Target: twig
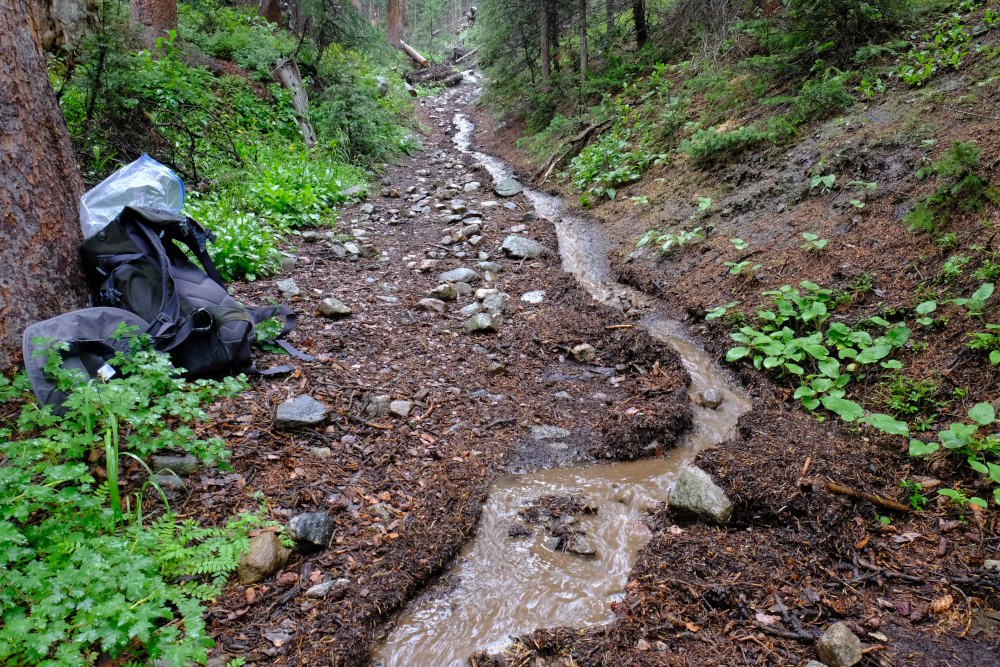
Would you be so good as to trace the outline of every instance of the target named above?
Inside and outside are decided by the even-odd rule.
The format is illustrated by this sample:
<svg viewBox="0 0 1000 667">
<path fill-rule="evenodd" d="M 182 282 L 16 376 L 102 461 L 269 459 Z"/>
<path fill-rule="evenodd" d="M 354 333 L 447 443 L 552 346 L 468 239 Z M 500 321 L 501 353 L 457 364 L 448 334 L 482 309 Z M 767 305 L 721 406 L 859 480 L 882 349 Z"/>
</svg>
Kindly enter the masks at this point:
<svg viewBox="0 0 1000 667">
<path fill-rule="evenodd" d="M 605 329 L 608 330 L 614 329 L 633 328 L 634 325 L 628 324 L 630 325 L 620 325 L 606 326 Z"/>
<path fill-rule="evenodd" d="M 968 621 L 966 626 L 962 633 L 959 636 L 959 638 L 964 638 L 968 632 L 971 626 L 972 616 L 972 605 L 967 595 L 961 589 L 953 585 L 950 587 L 959 592 L 966 604 L 968 615 Z"/>
<path fill-rule="evenodd" d="M 495 426 L 513 422 L 517 420 L 514 418 L 508 418 L 506 419 L 499 419 L 492 422 L 485 427 L 485 429 L 489 429 Z"/>
<path fill-rule="evenodd" d="M 892 500 L 881 498 L 873 494 L 858 490 L 835 483 L 813 478 L 809 479 L 804 478 L 800 481 L 800 485 L 810 486 L 814 485 L 822 487 L 831 492 L 863 499 L 874 504 L 889 510 L 900 512 L 909 512 L 910 508 Z"/>
<path fill-rule="evenodd" d="M 969 112 L 964 111 L 957 109 L 946 107 L 944 107 L 944 110 L 982 118 L 996 121 L 1000 121 L 1000 118 L 986 116 Z"/>
</svg>

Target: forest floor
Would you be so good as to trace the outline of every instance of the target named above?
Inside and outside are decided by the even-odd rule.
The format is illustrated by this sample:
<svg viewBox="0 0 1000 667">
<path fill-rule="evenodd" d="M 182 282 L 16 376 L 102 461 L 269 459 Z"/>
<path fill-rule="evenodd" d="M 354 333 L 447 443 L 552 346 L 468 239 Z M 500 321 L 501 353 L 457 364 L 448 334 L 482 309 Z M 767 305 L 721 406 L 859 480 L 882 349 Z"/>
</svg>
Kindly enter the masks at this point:
<svg viewBox="0 0 1000 667">
<path fill-rule="evenodd" d="M 327 548 L 295 552 L 282 570 L 258 584 L 231 586 L 209 613 L 218 650 L 264 665 L 363 665 L 399 609 L 436 578 L 473 533 L 491 480 L 502 472 L 587 458 L 635 458 L 652 438 L 668 448 L 691 423 L 686 374 L 673 350 L 652 339 L 618 309 L 596 303 L 562 269 L 552 221 L 536 217 L 524 196 L 494 197 L 490 175 L 453 147 L 451 117 L 458 109 L 474 116 L 478 128 L 493 127 L 483 111 L 425 98 L 417 111 L 427 130 L 424 150 L 392 167 L 366 200 L 341 211 L 340 230 L 375 248 L 374 256 L 339 259 L 337 238 L 287 247 L 298 259 L 281 279 L 293 278 L 301 293 L 290 301 L 301 317 L 291 341 L 316 360 L 291 360 L 296 370 L 286 377 L 256 379 L 239 400 L 215 405 L 213 431 L 232 444 L 235 473 L 225 478 L 191 475 L 184 513 L 220 516 L 255 508 L 263 492 L 272 517 L 283 522 L 303 512 L 323 512 L 335 526 Z M 726 528 L 682 523 L 663 506 L 651 518 L 653 539 L 639 555 L 614 623 L 594 629 L 546 628 L 518 639 L 502 655 L 475 655 L 472 664 L 541 665 L 800 665 L 816 657 L 815 639 L 832 623 L 843 620 L 865 645 L 864 665 L 994 664 L 1000 630 L 1000 577 L 982 572 L 1000 542 L 996 511 L 976 513 L 931 501 L 923 512 L 892 512 L 879 498 L 907 503 L 899 482 L 921 474 L 925 492 L 969 482 L 949 459 L 921 462 L 908 456 L 902 438 L 853 431 L 837 420 L 820 422 L 791 399 L 791 391 L 746 366 L 737 373 L 756 405 L 739 423 L 737 438 L 701 455 L 698 464 L 713 475 L 737 506 Z M 858 294 L 851 307 L 874 310 L 876 301 L 900 304 L 922 268 L 933 271 L 933 245 L 890 228 L 891 204 L 871 202 L 860 225 L 848 211 L 816 218 L 823 205 L 806 195 L 784 222 L 762 206 L 715 219 L 770 238 L 782 263 L 755 280 L 754 289 L 805 279 L 848 285 L 867 270 L 881 291 Z M 695 252 L 625 262 L 637 236 L 655 215 L 689 216 L 691 195 L 666 192 L 682 179 L 700 193 L 712 184 L 703 173 L 675 166 L 651 211 L 632 213 L 609 206 L 596 212 L 620 246 L 612 255 L 620 279 L 690 323 L 704 348 L 724 356 L 729 332 L 721 320 L 703 324 L 704 310 L 746 287 L 719 265 L 731 230 L 716 234 Z M 949 345 L 929 336 L 920 363 L 941 370 L 946 382 L 969 389 L 965 403 L 996 399 L 998 381 L 954 334 Z M 275 406 L 305 393 L 325 404 L 332 418 L 319 427 L 277 431 L 271 424 Z M 460 268 L 498 271 L 491 284 L 481 279 L 439 313 L 417 304 L 444 281 L 441 273 Z M 485 286 L 507 294 L 499 333 L 468 334 L 462 309 L 479 301 L 473 291 Z M 514 147 L 516 128 L 476 133 L 477 150 L 504 157 L 525 176 L 531 171 Z M 470 223 L 447 220 L 458 198 L 481 215 L 480 243 L 443 243 L 447 231 Z M 512 233 L 540 241 L 550 252 L 534 260 L 506 259 L 499 244 Z M 253 306 L 284 299 L 273 281 L 235 284 L 235 296 Z M 556 425 L 573 432 L 570 450 L 555 450 L 529 440 L 530 427 Z M 799 232 L 808 228 L 837 237 L 827 254 L 800 251 Z M 341 300 L 354 312 L 338 319 L 323 317 L 316 308 L 328 296 Z M 428 190 L 430 211 L 411 217 L 410 187 Z M 309 586 L 333 578 L 340 584 L 322 599 L 306 597 Z M 386 413 L 385 397 L 413 403 L 407 417 Z M 751 168 L 742 162 L 711 173 L 721 183 Z M 591 362 L 574 362 L 571 350 L 585 342 L 598 352 Z M 436 190 L 470 182 L 480 189 L 433 199 Z M 765 165 L 780 180 L 784 162 L 773 152 Z M 869 495 L 869 500 L 829 490 L 829 483 Z M 542 303 L 522 301 L 522 294 L 545 289 Z M 261 368 L 288 360 L 278 356 L 257 360 Z M 567 404 L 554 395 L 565 390 L 581 400 Z M 424 272 L 417 269 L 425 259 L 438 262 Z M 660 370 L 639 375 L 636 366 Z"/>
<path fill-rule="evenodd" d="M 342 210 L 338 230 L 375 249 L 375 255 L 339 258 L 342 238 L 325 235 L 284 249 L 298 259 L 276 280 L 234 283 L 233 294 L 244 303 L 267 306 L 268 300 L 289 301 L 275 283 L 291 277 L 301 292 L 289 300 L 300 316 L 290 342 L 315 358 L 311 363 L 267 353 L 256 361 L 261 369 L 290 362 L 296 369 L 289 375 L 255 378 L 239 399 L 213 405 L 211 432 L 231 443 L 235 472 L 228 476 L 191 474 L 183 514 L 220 517 L 256 508 L 263 493 L 271 517 L 284 523 L 299 513 L 322 512 L 333 522 L 333 534 L 326 548 L 294 553 L 283 569 L 257 584 L 231 586 L 208 612 L 217 650 L 265 665 L 363 665 L 395 612 L 439 574 L 474 531 L 490 482 L 500 472 L 591 458 L 632 459 L 653 439 L 668 448 L 691 423 L 686 374 L 675 351 L 651 338 L 619 312 L 596 303 L 561 270 L 558 244 L 551 222 L 536 217 L 524 196 L 495 197 L 490 175 L 456 150 L 448 133 L 452 110 L 435 112 L 433 97 L 417 110 L 428 128 L 424 150 L 391 169 L 365 200 Z M 279 430 L 271 424 L 277 404 L 307 394 L 323 403 L 331 417 L 321 426 Z M 461 309 L 478 304 L 477 289 L 497 289 L 506 299 L 498 333 L 468 334 Z M 423 310 L 419 302 L 445 281 L 440 274 L 459 268 L 473 269 L 482 277 L 455 300 L 431 305 L 446 311 Z M 499 246 L 511 234 L 541 242 L 550 251 L 534 260 L 507 259 Z M 553 425 L 570 430 L 569 447 L 555 449 L 529 438 L 531 426 Z M 416 191 L 461 190 L 471 181 L 480 188 L 428 201 L 429 210 L 408 218 Z M 446 228 L 466 227 L 480 217 L 479 242 L 443 243 Z M 322 317 L 317 306 L 329 296 L 349 305 L 353 313 L 337 318 Z M 321 600 L 306 597 L 308 587 L 336 578 L 338 585 Z M 592 344 L 597 356 L 585 363 L 573 361 L 572 348 Z M 389 414 L 386 400 L 410 402 L 409 415 Z M 473 214 L 460 223 L 442 220 L 463 207 Z M 545 291 L 541 303 L 522 301 L 522 294 Z M 423 272 L 417 269 L 426 259 L 437 263 Z M 573 402 L 554 397 L 559 392 L 572 393 Z M 654 371 L 643 375 L 630 370 L 637 365 Z"/>
</svg>

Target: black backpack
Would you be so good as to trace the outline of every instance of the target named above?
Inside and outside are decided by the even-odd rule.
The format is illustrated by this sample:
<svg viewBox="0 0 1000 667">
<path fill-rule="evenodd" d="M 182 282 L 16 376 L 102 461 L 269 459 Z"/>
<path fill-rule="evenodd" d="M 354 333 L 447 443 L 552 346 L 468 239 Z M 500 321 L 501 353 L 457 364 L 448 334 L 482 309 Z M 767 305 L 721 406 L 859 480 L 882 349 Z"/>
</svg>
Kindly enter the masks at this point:
<svg viewBox="0 0 1000 667">
<path fill-rule="evenodd" d="M 148 323 L 140 333 L 149 333 L 157 350 L 170 353 L 173 365 L 185 369 L 186 378 L 210 377 L 237 370 L 250 374 L 271 374 L 292 370 L 285 366 L 262 372 L 257 370 L 250 357 L 250 345 L 254 340 L 254 326 L 278 313 L 284 316 L 284 326 L 276 342 L 292 355 L 309 362 L 314 358 L 300 352 L 282 339 L 294 327 L 295 315 L 285 305 L 245 309 L 230 296 L 206 249 L 216 236 L 189 217 L 157 209 L 126 206 L 118 217 L 84 242 L 81 248 L 82 263 L 92 294 L 92 305 L 127 310 Z M 186 247 L 203 266 L 199 268 L 181 248 Z"/>
</svg>

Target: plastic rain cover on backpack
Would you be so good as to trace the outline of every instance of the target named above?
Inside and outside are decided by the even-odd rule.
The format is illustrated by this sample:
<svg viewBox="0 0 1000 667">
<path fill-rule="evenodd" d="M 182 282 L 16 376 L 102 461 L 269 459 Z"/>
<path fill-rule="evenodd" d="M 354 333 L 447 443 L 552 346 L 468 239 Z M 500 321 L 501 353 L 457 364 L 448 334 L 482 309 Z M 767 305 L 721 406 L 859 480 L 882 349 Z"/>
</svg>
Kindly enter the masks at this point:
<svg viewBox="0 0 1000 667">
<path fill-rule="evenodd" d="M 82 196 L 80 204 L 80 218 L 84 238 L 90 238 L 118 216 L 126 205 L 160 209 L 178 214 L 184 206 L 185 190 L 183 181 L 171 170 L 144 153 L 140 158 L 120 169 Z"/>
</svg>

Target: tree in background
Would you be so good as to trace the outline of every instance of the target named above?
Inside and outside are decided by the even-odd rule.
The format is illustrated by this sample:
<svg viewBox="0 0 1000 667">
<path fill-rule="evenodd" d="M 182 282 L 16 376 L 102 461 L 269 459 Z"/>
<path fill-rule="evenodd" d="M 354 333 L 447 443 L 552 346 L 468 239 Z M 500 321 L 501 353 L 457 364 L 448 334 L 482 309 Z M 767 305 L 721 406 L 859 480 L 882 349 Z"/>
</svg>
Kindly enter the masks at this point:
<svg viewBox="0 0 1000 667">
<path fill-rule="evenodd" d="M 636 45 L 640 48 L 648 41 L 648 31 L 646 19 L 646 9 L 644 0 L 632 0 L 632 11 L 636 34 Z"/>
<path fill-rule="evenodd" d="M 397 49 L 401 48 L 406 10 L 406 0 L 386 0 L 386 27 L 387 43 Z"/>
<path fill-rule="evenodd" d="M 155 44 L 157 39 L 166 36 L 166 31 L 178 30 L 178 16 L 176 0 L 130 0 L 130 23 L 139 33 L 140 41 L 150 49 Z"/>
<path fill-rule="evenodd" d="M 260 0 L 258 11 L 258 16 L 262 17 L 271 23 L 276 24 L 278 28 L 283 27 L 283 22 L 280 4 L 278 0 Z"/>
<path fill-rule="evenodd" d="M 0 116 L 0 372 L 9 372 L 20 358 L 21 337 L 27 325 L 86 305 L 84 282 L 79 266 L 78 247 L 82 240 L 77 203 L 84 188 L 64 121 L 48 79 L 37 24 L 25 0 L 0 0 L 0 108 L 5 109 Z"/>
</svg>

